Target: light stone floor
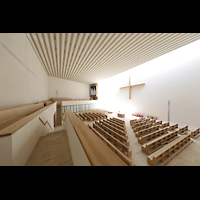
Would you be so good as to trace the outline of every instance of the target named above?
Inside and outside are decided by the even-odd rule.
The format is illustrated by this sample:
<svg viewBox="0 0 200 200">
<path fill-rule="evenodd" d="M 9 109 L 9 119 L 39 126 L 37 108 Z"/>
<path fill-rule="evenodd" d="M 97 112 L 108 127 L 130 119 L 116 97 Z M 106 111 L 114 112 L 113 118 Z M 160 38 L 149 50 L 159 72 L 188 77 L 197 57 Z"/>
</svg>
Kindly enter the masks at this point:
<svg viewBox="0 0 200 200">
<path fill-rule="evenodd" d="M 67 134 L 64 130 L 61 132 L 56 133 L 43 137 L 41 137 L 38 141 L 29 158 L 25 166 L 73 166 L 73 163 L 69 146 Z M 200 166 L 200 137 L 196 139 L 190 139 L 194 141 L 165 165 L 167 166 Z M 139 141 L 130 125 L 130 120 L 138 117 L 132 117 L 130 118 L 120 118 L 119 119 L 126 121 L 126 126 L 128 137 L 130 144 L 129 148 L 132 150 L 132 156 L 129 158 L 134 162 L 135 166 L 151 166 L 147 162 L 147 157 L 148 155 L 141 150 L 141 144 L 137 142 Z M 94 121 L 84 121 L 84 123 L 93 126 Z M 113 117 L 118 118 L 113 112 L 113 114 L 108 114 L 108 118 Z M 64 128 L 61 126 L 55 128 L 55 132 Z M 198 127 L 187 126 L 189 130 L 191 130 Z M 185 125 L 183 124 L 179 124 L 179 128 Z M 164 124 L 167 121 L 163 121 Z M 172 125 L 176 123 L 170 123 Z"/>
<path fill-rule="evenodd" d="M 164 166 L 200 166 L 200 137 L 196 139 L 190 139 L 194 141 L 170 161 Z M 147 154 L 141 150 L 141 145 L 142 144 L 138 143 L 138 139 L 135 135 L 131 126 L 130 125 L 130 119 L 139 118 L 137 117 L 125 118 L 121 118 L 117 117 L 117 115 L 113 113 L 114 114 L 108 114 L 108 118 L 113 117 L 123 120 L 126 122 L 126 126 L 128 138 L 130 142 L 130 146 L 129 147 L 132 151 L 132 156 L 129 158 L 134 162 L 135 166 L 150 166 L 147 162 Z M 84 123 L 93 126 L 94 121 L 84 121 Z M 188 130 L 192 130 L 197 127 L 188 126 Z M 184 124 L 178 124 L 178 128 L 185 126 Z M 174 123 L 170 123 L 170 125 L 176 124 Z M 167 122 L 168 121 L 163 121 L 163 123 Z"/>
<path fill-rule="evenodd" d="M 28 160 L 27 161 L 25 166 L 73 166 L 73 163 L 71 154 L 67 135 L 66 131 L 62 130 L 64 126 L 60 126 L 55 128 L 55 131 L 57 131 L 57 133 L 52 133 L 46 136 L 39 138 L 39 139 L 30 156 Z"/>
</svg>

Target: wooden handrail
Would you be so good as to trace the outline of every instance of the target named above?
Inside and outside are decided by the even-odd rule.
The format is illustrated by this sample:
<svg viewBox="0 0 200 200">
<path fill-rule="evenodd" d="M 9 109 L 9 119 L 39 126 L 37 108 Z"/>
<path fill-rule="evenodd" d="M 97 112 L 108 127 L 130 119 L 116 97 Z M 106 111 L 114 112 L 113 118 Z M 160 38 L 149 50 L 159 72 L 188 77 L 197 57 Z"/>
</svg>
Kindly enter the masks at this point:
<svg viewBox="0 0 200 200">
<path fill-rule="evenodd" d="M 92 166 L 127 166 L 127 163 L 126 163 L 108 147 L 96 134 L 95 135 L 91 129 L 83 122 L 76 117 L 74 113 L 71 110 L 67 109 L 65 111 L 65 115 L 67 115 L 77 135 L 88 158 L 88 159 Z"/>
<path fill-rule="evenodd" d="M 33 113 L 38 110 L 44 107 L 44 105 L 40 103 L 41 104 L 33 104 L 19 107 L 13 108 L 8 109 L 0 111 L 0 124 L 2 124 L 10 121 L 11 120 L 12 120 L 21 116 L 27 116 L 32 113 Z"/>
<path fill-rule="evenodd" d="M 43 112 L 55 103 L 54 103 L 52 104 L 51 104 L 40 109 L 41 110 L 36 111 L 29 115 L 16 122 L 5 128 L 0 131 L 0 137 L 2 136 L 6 136 L 10 135 L 14 133 L 26 124 L 37 116 L 41 113 Z"/>
<path fill-rule="evenodd" d="M 44 123 L 42 119 L 39 117 L 39 119 L 43 124 L 44 125 L 48 124 L 52 131 L 54 131 L 54 130 L 51 126 L 47 120 L 45 123 Z"/>
</svg>

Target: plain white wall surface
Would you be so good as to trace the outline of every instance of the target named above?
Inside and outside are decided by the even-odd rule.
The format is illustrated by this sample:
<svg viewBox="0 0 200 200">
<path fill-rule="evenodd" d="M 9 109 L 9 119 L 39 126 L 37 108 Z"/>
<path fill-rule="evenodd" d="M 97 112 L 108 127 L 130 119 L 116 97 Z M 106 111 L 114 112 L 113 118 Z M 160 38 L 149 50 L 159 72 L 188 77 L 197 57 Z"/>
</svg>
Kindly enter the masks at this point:
<svg viewBox="0 0 200 200">
<path fill-rule="evenodd" d="M 32 103 L 48 99 L 48 85 L 47 76 L 34 51 L 25 34 L 26 33 L 0 33 L 0 106 L 5 106 L 21 104 L 28 103 Z"/>
<path fill-rule="evenodd" d="M 200 40 L 192 43 L 173 51 L 125 72 L 98 83 L 99 87 L 99 101 L 105 108 L 115 112 L 119 111 L 127 113 L 130 117 L 132 113 L 157 116 L 159 120 L 168 121 L 168 100 L 170 100 L 170 121 L 173 122 L 193 126 L 200 127 L 199 112 L 200 114 L 200 77 L 199 79 L 200 71 Z M 145 82 L 145 86 L 139 86 L 131 88 L 131 100 L 129 100 L 129 89 L 118 89 L 129 84 L 129 75 L 131 75 L 131 84 L 135 84 Z"/>
<path fill-rule="evenodd" d="M 55 77 L 52 77 L 48 76 L 48 97 L 49 99 L 54 97 L 55 98 L 62 98 L 81 99 L 88 99 L 90 98 L 89 93 L 89 84 L 82 83 L 68 80 L 63 79 Z M 58 95 L 56 94 L 56 90 L 58 90 Z"/>
</svg>

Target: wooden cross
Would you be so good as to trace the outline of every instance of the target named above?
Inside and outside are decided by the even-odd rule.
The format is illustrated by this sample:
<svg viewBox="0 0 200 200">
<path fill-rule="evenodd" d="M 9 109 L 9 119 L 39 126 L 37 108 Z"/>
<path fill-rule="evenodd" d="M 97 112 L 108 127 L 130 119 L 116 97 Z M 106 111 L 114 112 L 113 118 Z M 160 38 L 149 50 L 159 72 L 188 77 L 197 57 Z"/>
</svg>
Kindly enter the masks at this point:
<svg viewBox="0 0 200 200">
<path fill-rule="evenodd" d="M 128 88 L 129 88 L 129 99 L 131 99 L 131 87 L 142 85 L 145 85 L 145 83 L 135 84 L 136 85 L 131 85 L 131 78 L 129 75 L 129 86 L 122 87 L 119 89 Z"/>
</svg>

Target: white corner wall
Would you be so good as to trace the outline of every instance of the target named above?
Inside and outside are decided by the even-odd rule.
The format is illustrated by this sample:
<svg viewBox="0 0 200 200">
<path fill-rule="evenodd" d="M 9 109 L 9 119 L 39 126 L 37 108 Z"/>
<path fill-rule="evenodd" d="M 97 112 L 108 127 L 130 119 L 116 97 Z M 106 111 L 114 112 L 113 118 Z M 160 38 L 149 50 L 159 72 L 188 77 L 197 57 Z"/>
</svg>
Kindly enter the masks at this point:
<svg viewBox="0 0 200 200">
<path fill-rule="evenodd" d="M 68 80 L 63 79 L 55 77 L 48 76 L 48 98 L 62 98 L 81 99 L 88 99 L 90 98 L 89 93 L 89 84 L 82 83 Z M 56 90 L 58 90 L 58 95 L 56 94 Z"/>
<path fill-rule="evenodd" d="M 3 106 L 15 105 L 19 104 L 39 102 L 48 98 L 48 85 L 47 76 L 34 51 L 28 39 L 24 33 L 0 33 L 0 94 L 0 107 Z"/>
<path fill-rule="evenodd" d="M 170 100 L 170 121 L 191 126 L 200 127 L 199 112 L 200 114 L 200 77 L 199 79 L 200 71 L 200 40 L 192 43 L 166 54 L 143 64 L 125 72 L 98 83 L 99 89 L 99 101 L 104 108 L 117 112 L 119 110 L 126 113 L 128 117 L 133 113 L 137 113 L 145 115 L 153 115 L 164 121 L 168 121 L 168 100 Z M 129 84 L 129 73 L 131 76 L 131 84 L 135 84 L 145 82 L 145 86 L 139 86 L 131 88 L 131 100 L 129 100 L 129 89 L 118 89 Z"/>
</svg>

